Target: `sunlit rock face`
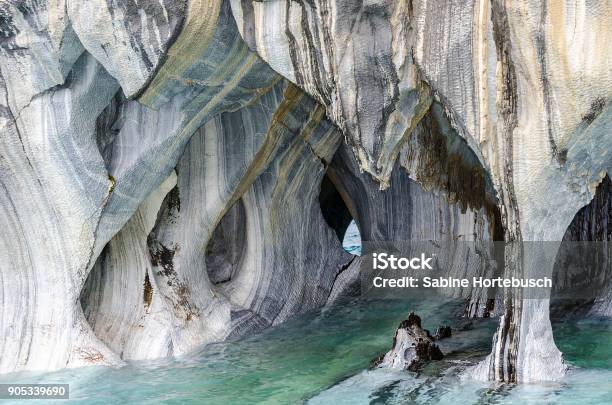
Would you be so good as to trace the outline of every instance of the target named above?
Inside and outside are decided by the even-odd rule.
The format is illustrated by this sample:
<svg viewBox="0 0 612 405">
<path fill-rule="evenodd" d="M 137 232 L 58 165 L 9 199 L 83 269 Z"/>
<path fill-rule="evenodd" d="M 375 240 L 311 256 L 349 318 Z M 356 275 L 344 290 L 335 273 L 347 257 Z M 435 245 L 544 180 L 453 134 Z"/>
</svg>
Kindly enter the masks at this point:
<svg viewBox="0 0 612 405">
<path fill-rule="evenodd" d="M 500 198 L 506 240 L 561 240 L 575 213 L 591 199 L 595 188 L 609 168 L 611 162 L 607 152 L 610 142 L 608 101 L 612 88 L 612 77 L 605 61 L 610 58 L 611 47 L 597 43 L 594 35 L 603 31 L 610 16 L 602 1 L 589 4 L 518 1 L 514 2 L 447 2 L 417 1 L 414 6 L 417 16 L 415 58 L 424 78 L 451 114 L 455 127 L 461 130 L 490 173 Z M 554 344 L 548 314 L 548 300 L 522 300 L 520 296 L 509 296 L 485 377 L 509 381 L 523 381 L 560 378 L 566 368 Z M 519 259 L 523 253 L 510 251 L 508 255 L 516 259 L 506 261 L 506 274 L 529 274 L 536 258 Z M 440 28 L 448 35 L 439 36 Z"/>
<path fill-rule="evenodd" d="M 73 67 L 70 87 L 53 89 L 38 96 L 14 116 L 3 93 L 3 125 L 1 142 L 3 189 L 2 218 L 2 301 L 13 304 L 3 305 L 0 329 L 2 335 L 0 369 L 5 372 L 23 368 L 45 369 L 92 363 L 117 364 L 118 358 L 98 341 L 87 324 L 78 303 L 78 295 L 86 276 L 98 221 L 112 187 L 94 139 L 95 117 L 101 113 L 117 88 L 117 84 L 94 59 L 85 54 Z"/>
<path fill-rule="evenodd" d="M 410 23 L 413 17 L 411 1 L 385 1 L 367 2 L 352 0 L 317 0 L 312 2 L 283 0 L 257 2 L 253 1 L 231 0 L 232 10 L 243 38 L 272 68 L 302 88 L 326 107 L 329 118 L 343 131 L 362 168 L 379 180 L 382 188 L 387 187 L 393 165 L 402 144 L 425 112 L 431 102 L 431 94 L 421 82 L 411 52 L 414 40 L 414 33 Z"/>
<path fill-rule="evenodd" d="M 37 3 L 15 6 L 4 2 L 2 6 L 2 36 L 0 65 L 3 81 L 3 176 L 7 178 L 3 207 L 6 217 L 2 254 L 12 256 L 2 263 L 2 301 L 15 303 L 3 307 L 0 328 L 2 338 L 0 372 L 27 369 L 51 369 L 89 364 L 121 364 L 118 353 L 114 353 L 93 334 L 83 315 L 78 297 L 89 272 L 107 241 L 123 227 L 143 201 L 169 176 L 193 132 L 212 116 L 224 110 L 239 108 L 269 89 L 279 78 L 243 44 L 229 13 L 229 6 L 219 5 L 205 17 L 196 9 L 190 8 L 180 34 L 173 37 L 183 56 L 179 67 L 177 59 L 164 58 L 164 62 L 148 75 L 151 82 L 141 97 L 142 102 L 123 100 L 116 92 L 131 93 L 127 87 L 120 90 L 121 77 L 113 77 L 102 65 L 110 60 L 98 60 L 81 45 L 89 41 L 85 34 L 97 35 L 94 30 L 75 36 L 63 5 Z M 128 58 L 119 52 L 115 56 L 124 64 L 146 76 L 139 59 Z M 120 115 L 125 121 L 114 120 L 113 115 Z M 195 22 L 192 11 L 200 16 Z M 191 41 L 195 34 L 201 41 Z M 172 70 L 172 81 L 167 77 Z"/>
<path fill-rule="evenodd" d="M 338 1 L 299 3 L 287 1 L 247 2 L 234 0 L 231 4 L 243 37 L 273 68 L 302 87 L 328 107 L 328 116 L 343 130 L 356 155 L 360 168 L 374 175 L 384 188 L 390 179 L 401 135 L 375 126 L 378 118 L 389 119 L 388 111 L 412 111 L 408 114 L 393 114 L 399 130 L 414 129 L 429 104 L 429 91 L 417 91 L 427 87 L 449 114 L 453 127 L 464 137 L 490 176 L 498 195 L 506 240 L 560 240 L 575 213 L 592 198 L 593 192 L 610 165 L 609 154 L 594 151 L 592 145 L 608 145 L 609 106 L 612 78 L 607 64 L 611 47 L 601 42 L 611 15 L 604 1 L 585 4 L 526 1 L 431 1 L 358 3 Z M 561 377 L 565 368 L 552 340 L 547 301 L 522 303 L 521 297 L 508 297 L 505 325 L 498 334 L 488 378 L 510 381 Z M 423 94 L 407 109 L 384 101 L 395 82 L 400 94 Z M 507 274 L 522 274 L 536 264 L 516 258 L 506 261 Z M 415 74 L 403 75 L 397 73 L 402 68 Z M 521 256 L 521 252 L 508 251 L 509 256 Z M 543 373 L 545 363 L 553 371 Z M 353 63 L 344 63 L 347 56 Z"/>
<path fill-rule="evenodd" d="M 95 334 L 116 353 L 126 360 L 152 358 L 170 355 L 171 342 L 167 328 L 170 318 L 163 299 L 154 287 L 154 280 L 146 243 L 147 237 L 154 225 L 161 204 L 164 198 L 176 184 L 176 176 L 174 173 L 142 203 L 120 232 L 112 238 L 100 255 L 91 271 L 81 294 L 81 302 L 85 315 Z"/>
<path fill-rule="evenodd" d="M 153 358 L 185 353 L 202 344 L 232 338 L 281 322 L 291 315 L 321 306 L 328 299 L 335 277 L 352 258 L 343 252 L 339 240 L 323 219 L 317 202 L 325 164 L 329 162 L 340 142 L 340 133 L 325 120 L 323 108 L 297 88 L 280 81 L 274 88 L 252 104 L 235 112 L 221 114 L 201 127 L 191 139 L 176 166 L 176 175 L 168 180 L 142 204 L 128 223 L 106 246 L 92 272 L 83 300 L 86 313 L 95 333 L 125 359 Z M 205 260 L 205 255 L 226 254 L 225 241 L 216 240 L 239 226 L 245 238 L 231 263 L 223 260 Z M 144 341 L 149 343 L 144 351 L 142 346 Z"/>
<path fill-rule="evenodd" d="M 473 241 L 561 241 L 579 210 L 590 201 L 611 167 L 611 134 L 610 7 L 604 2 L 555 2 L 524 0 L 415 1 L 289 0 L 27 1 L 0 3 L 0 228 L 0 299 L 5 303 L 0 310 L 0 372 L 52 369 L 90 364 L 121 365 L 122 361 L 186 353 L 201 344 L 236 337 L 278 323 L 293 315 L 335 300 L 354 280 L 359 261 L 342 252 L 337 227 L 321 210 L 321 184 L 336 187 L 366 241 L 462 236 Z M 472 372 L 480 378 L 514 382 L 561 378 L 566 368 L 552 338 L 547 300 L 527 300 L 515 292 L 495 300 L 495 312 L 502 315 L 490 357 Z M 528 275 L 538 261 L 510 243 L 504 259 L 505 275 Z M 467 314 L 484 315 L 491 308 L 473 291 Z M 587 232 L 586 223 L 603 212 L 597 208 L 571 229 Z M 239 228 L 246 238 L 228 238 L 225 246 L 219 239 Z M 597 305 L 605 312 L 607 297 Z"/>
<path fill-rule="evenodd" d="M 256 100 L 261 94 L 267 92 L 280 78 L 248 49 L 240 37 L 229 11 L 229 5 L 218 4 L 211 10 L 198 2 L 190 9 L 186 24 L 168 52 L 168 56 L 147 88 L 136 101 L 122 100 L 111 125 L 98 131 L 98 139 L 103 139 L 105 144 L 106 164 L 109 175 L 115 180 L 115 192 L 111 195 L 99 226 L 94 255 L 97 256 L 108 240 L 125 224 L 141 202 L 166 179 L 177 163 L 190 137 L 212 117 L 224 111 L 233 111 Z M 191 13 L 201 16 L 196 20 Z"/>
</svg>

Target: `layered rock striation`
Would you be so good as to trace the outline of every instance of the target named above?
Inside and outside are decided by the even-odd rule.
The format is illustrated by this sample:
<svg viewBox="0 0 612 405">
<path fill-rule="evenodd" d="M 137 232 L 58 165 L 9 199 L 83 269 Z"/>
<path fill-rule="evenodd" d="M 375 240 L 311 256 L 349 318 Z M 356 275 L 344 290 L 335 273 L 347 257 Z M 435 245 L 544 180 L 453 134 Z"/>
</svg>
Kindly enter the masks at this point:
<svg viewBox="0 0 612 405">
<path fill-rule="evenodd" d="M 612 75 L 608 66 L 612 50 L 607 40 L 612 11 L 604 1 L 571 2 L 479 0 L 439 2 L 429 0 L 360 2 L 352 0 L 101 1 L 22 1 L 0 3 L 0 282 L 0 372 L 53 369 L 90 364 L 120 365 L 125 360 L 184 354 L 202 344 L 242 336 L 334 300 L 355 281 L 359 260 L 343 252 L 339 239 L 351 216 L 357 221 L 364 242 L 462 239 L 483 245 L 495 239 L 507 242 L 500 270 L 507 276 L 528 276 L 544 264 L 522 244 L 535 241 L 561 242 L 568 232 L 598 239 L 590 223 L 606 223 L 608 203 L 596 203 L 590 212 L 579 211 L 591 201 L 610 168 Z M 491 355 L 472 372 L 479 378 L 513 382 L 561 378 L 566 368 L 552 336 L 548 299 L 527 299 L 518 291 L 507 291 L 490 303 L 484 291 L 467 291 L 469 316 L 501 315 Z M 607 313 L 607 296 L 603 293 L 593 311 Z M 347 209 L 331 210 L 323 202 L 341 201 Z M 555 260 L 546 262 L 544 271 L 552 275 Z"/>
</svg>

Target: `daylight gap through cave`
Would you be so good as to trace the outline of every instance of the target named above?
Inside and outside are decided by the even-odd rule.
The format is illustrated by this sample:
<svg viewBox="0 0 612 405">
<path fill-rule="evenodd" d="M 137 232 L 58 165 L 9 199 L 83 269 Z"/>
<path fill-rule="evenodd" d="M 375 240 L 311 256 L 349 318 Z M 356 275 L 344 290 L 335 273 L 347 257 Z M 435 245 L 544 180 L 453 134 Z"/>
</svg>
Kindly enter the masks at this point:
<svg viewBox="0 0 612 405">
<path fill-rule="evenodd" d="M 359 227 L 345 203 L 340 193 L 326 173 L 321 183 L 321 187 L 319 197 L 319 202 L 322 214 L 326 222 L 334 231 L 346 252 L 356 255 L 361 255 L 361 239 Z"/>
</svg>

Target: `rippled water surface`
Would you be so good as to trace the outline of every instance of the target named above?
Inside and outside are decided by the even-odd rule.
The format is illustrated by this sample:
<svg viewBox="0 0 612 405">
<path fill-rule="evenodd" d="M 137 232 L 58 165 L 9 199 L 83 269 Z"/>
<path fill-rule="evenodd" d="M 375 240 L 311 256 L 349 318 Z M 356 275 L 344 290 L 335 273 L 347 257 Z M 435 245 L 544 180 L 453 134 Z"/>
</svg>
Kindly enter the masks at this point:
<svg viewBox="0 0 612 405">
<path fill-rule="evenodd" d="M 579 365 L 562 382 L 515 386 L 490 384 L 461 379 L 458 372 L 487 353 L 496 321 L 460 322 L 455 316 L 463 306 L 461 302 L 436 299 L 415 299 L 407 301 L 354 299 L 334 308 L 323 309 L 292 320 L 276 328 L 238 342 L 209 346 L 190 358 L 162 362 L 134 364 L 120 369 L 92 368 L 67 370 L 50 374 L 2 376 L 0 382 L 64 382 L 70 384 L 72 402 L 92 404 L 164 403 L 242 404 L 253 403 L 290 404 L 307 402 L 313 404 L 449 403 L 456 404 L 520 403 L 525 404 L 556 403 L 610 403 L 612 396 L 612 377 L 610 357 L 612 353 L 612 328 L 609 322 L 597 320 L 575 321 L 555 325 L 555 334 L 558 344 L 573 364 Z M 367 369 L 371 360 L 389 348 L 396 326 L 412 309 L 423 318 L 424 328 L 433 329 L 444 322 L 455 327 L 453 338 L 441 342 L 442 349 L 447 355 L 445 360 L 431 364 L 420 374 Z"/>
</svg>

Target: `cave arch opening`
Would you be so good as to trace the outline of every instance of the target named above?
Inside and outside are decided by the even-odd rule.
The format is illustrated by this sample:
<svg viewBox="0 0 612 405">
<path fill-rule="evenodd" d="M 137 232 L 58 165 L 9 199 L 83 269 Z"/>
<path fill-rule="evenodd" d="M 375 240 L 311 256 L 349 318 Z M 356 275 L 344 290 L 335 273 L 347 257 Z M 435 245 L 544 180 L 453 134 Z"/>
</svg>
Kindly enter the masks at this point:
<svg viewBox="0 0 612 405">
<path fill-rule="evenodd" d="M 347 229 L 343 238 L 342 243 L 343 249 L 349 253 L 353 254 L 357 256 L 361 256 L 362 249 L 361 240 L 361 235 L 359 229 L 355 220 L 352 220 Z"/>
<path fill-rule="evenodd" d="M 568 319 L 595 316 L 612 317 L 612 306 L 606 303 L 612 295 L 612 269 L 610 265 L 610 252 L 612 237 L 612 182 L 607 174 L 598 186 L 591 201 L 577 212 L 566 230 L 556 256 L 553 271 L 553 291 L 551 292 L 550 315 L 553 324 L 559 324 Z"/>
<path fill-rule="evenodd" d="M 612 181 L 607 173 L 598 186 L 590 203 L 579 210 L 566 230 L 554 263 L 553 274 L 553 287 L 549 308 L 554 340 L 560 351 L 564 353 L 565 359 L 575 365 L 585 367 L 609 367 L 610 363 L 605 354 L 609 349 L 602 336 L 610 336 L 612 313 L 612 267 L 609 262 L 612 257 L 612 192 Z"/>
<path fill-rule="evenodd" d="M 359 256 L 361 253 L 361 235 L 358 223 L 347 206 L 341 194 L 326 172 L 321 184 L 319 198 L 319 203 L 323 217 L 328 225 L 333 229 L 344 250 L 352 254 Z"/>
</svg>

